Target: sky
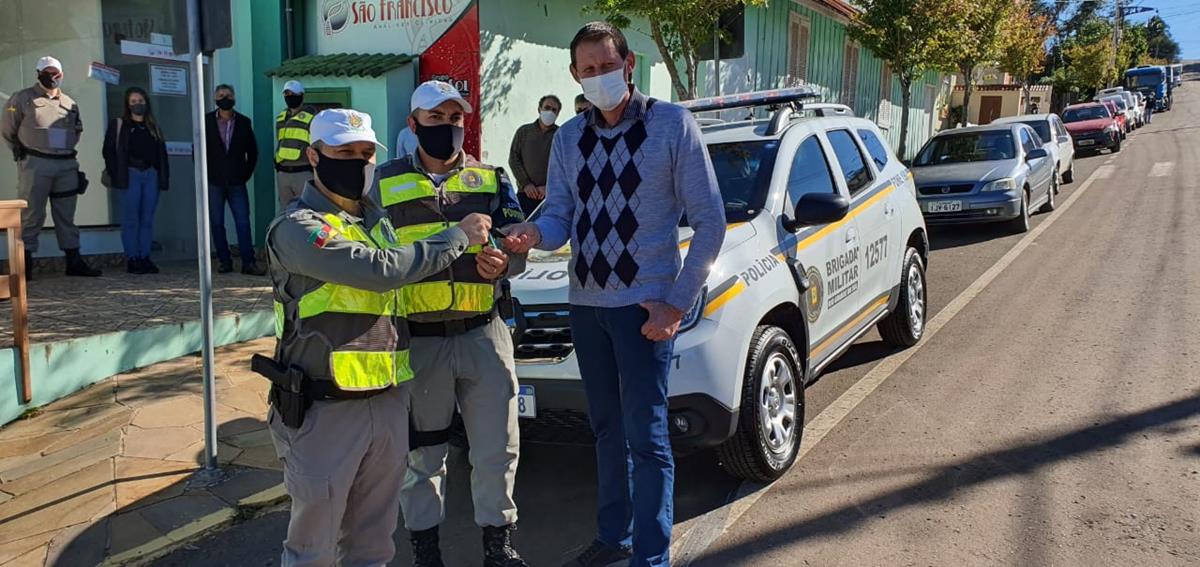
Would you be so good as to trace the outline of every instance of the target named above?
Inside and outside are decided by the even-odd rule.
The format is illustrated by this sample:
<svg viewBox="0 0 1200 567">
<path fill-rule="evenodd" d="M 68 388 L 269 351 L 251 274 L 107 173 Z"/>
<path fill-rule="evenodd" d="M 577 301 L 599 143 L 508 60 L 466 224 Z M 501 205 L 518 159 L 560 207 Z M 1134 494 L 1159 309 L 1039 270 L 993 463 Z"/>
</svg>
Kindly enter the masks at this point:
<svg viewBox="0 0 1200 567">
<path fill-rule="evenodd" d="M 1167 24 L 1174 39 L 1180 44 L 1182 60 L 1200 60 L 1200 0 L 1135 0 L 1129 5 L 1156 8 L 1158 14 Z M 1143 12 L 1129 17 L 1132 22 L 1144 22 L 1154 15 L 1154 12 Z"/>
</svg>

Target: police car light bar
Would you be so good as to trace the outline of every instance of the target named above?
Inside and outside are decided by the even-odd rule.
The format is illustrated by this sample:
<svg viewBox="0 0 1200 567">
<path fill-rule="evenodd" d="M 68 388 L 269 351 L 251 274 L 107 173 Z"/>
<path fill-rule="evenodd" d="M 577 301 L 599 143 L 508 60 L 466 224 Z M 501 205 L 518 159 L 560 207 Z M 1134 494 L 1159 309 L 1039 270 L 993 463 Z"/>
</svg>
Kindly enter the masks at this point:
<svg viewBox="0 0 1200 567">
<path fill-rule="evenodd" d="M 685 101 L 678 103 L 693 113 L 738 108 L 780 105 L 810 99 L 820 98 L 820 93 L 812 87 L 803 86 L 798 87 L 743 93 Z"/>
</svg>

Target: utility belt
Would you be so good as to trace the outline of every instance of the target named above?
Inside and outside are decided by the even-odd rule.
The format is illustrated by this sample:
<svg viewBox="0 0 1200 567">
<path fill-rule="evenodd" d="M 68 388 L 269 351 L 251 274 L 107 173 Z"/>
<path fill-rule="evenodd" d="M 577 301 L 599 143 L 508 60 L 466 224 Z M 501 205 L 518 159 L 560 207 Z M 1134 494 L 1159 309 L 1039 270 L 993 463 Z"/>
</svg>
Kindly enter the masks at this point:
<svg viewBox="0 0 1200 567">
<path fill-rule="evenodd" d="M 27 147 L 23 147 L 23 153 L 37 157 L 54 160 L 74 160 L 77 156 L 77 152 L 73 150 L 65 154 L 56 154 L 43 152 Z"/>
<path fill-rule="evenodd" d="M 275 165 L 275 170 L 279 172 L 290 173 L 297 173 L 304 172 L 313 170 L 311 166 L 301 165 L 291 166 Z"/>
<path fill-rule="evenodd" d="M 284 424 L 292 429 L 302 426 L 305 414 L 314 401 L 345 400 L 356 400 L 367 399 L 386 392 L 392 388 L 361 391 L 350 391 L 341 389 L 331 381 L 313 380 L 301 370 L 294 366 L 286 368 L 273 359 L 257 354 L 252 356 L 251 363 L 252 371 L 270 380 L 272 384 L 269 394 L 269 401 L 280 415 Z"/>
</svg>

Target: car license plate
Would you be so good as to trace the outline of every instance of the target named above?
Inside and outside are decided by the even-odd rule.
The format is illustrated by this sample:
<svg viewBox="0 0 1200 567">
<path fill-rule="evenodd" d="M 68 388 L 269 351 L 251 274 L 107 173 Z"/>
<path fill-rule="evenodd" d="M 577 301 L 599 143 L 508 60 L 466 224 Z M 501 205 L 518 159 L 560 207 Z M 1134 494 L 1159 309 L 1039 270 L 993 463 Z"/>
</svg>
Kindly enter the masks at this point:
<svg viewBox="0 0 1200 567">
<path fill-rule="evenodd" d="M 525 385 L 521 385 L 519 389 L 518 398 L 518 416 L 524 418 L 535 418 L 536 414 L 535 391 L 533 386 Z"/>
<path fill-rule="evenodd" d="M 962 210 L 963 205 L 962 201 L 934 201 L 927 204 L 927 212 L 932 213 L 957 212 Z"/>
<path fill-rule="evenodd" d="M 1086 146 L 1093 145 L 1095 144 L 1095 140 L 1086 139 L 1084 140 L 1079 140 L 1079 145 L 1082 146 Z"/>
</svg>

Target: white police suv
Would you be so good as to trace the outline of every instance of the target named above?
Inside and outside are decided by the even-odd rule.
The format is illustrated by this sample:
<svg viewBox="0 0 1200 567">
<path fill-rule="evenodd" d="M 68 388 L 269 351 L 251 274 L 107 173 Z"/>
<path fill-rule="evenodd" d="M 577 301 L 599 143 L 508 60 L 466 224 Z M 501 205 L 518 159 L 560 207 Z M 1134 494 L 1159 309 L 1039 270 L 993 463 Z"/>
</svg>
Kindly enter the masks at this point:
<svg viewBox="0 0 1200 567">
<path fill-rule="evenodd" d="M 727 122 L 702 118 L 702 129 L 725 202 L 729 232 L 700 299 L 685 317 L 676 344 L 669 384 L 671 441 L 678 452 L 715 447 L 723 467 L 735 476 L 762 481 L 774 480 L 789 468 L 796 458 L 804 420 L 805 386 L 873 325 L 890 345 L 909 347 L 921 339 L 926 319 L 925 271 L 929 245 L 911 174 L 886 146 L 877 127 L 840 105 L 803 103 L 819 96 L 815 90 L 803 87 L 696 100 L 684 104 L 694 112 L 766 109 L 765 118 Z M 511 323 L 514 333 L 523 427 L 550 433 L 586 423 L 586 404 L 568 322 L 568 248 L 549 253 L 533 251 L 526 271 L 511 281 L 516 308 Z M 682 228 L 680 247 L 686 254 L 690 231 Z"/>
</svg>

